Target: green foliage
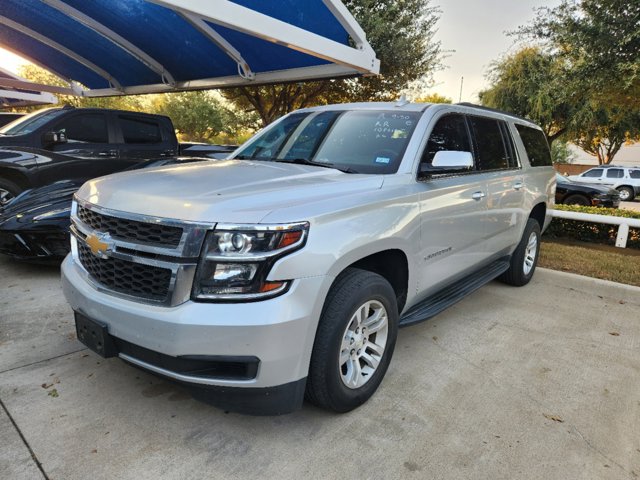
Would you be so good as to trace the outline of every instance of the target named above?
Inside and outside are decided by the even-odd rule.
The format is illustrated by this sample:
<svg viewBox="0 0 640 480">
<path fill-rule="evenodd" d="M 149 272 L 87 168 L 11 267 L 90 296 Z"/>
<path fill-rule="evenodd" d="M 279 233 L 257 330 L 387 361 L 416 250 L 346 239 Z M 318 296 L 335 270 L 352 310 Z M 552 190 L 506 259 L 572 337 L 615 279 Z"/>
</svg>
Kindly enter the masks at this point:
<svg viewBox="0 0 640 480">
<path fill-rule="evenodd" d="M 551 223 L 545 234 L 553 238 L 566 238 L 580 241 L 610 245 L 615 245 L 618 227 L 617 225 L 611 225 L 558 218 L 554 218 Z M 566 205 L 557 205 L 553 208 L 557 210 L 569 211 L 601 215 L 607 215 L 626 218 L 640 219 L 640 212 L 622 209 L 618 209 L 594 207 L 589 207 Z M 630 228 L 629 236 L 627 244 L 627 248 L 640 248 L 640 229 L 634 228 Z"/>
<path fill-rule="evenodd" d="M 554 164 L 571 164 L 575 158 L 575 156 L 569 147 L 568 142 L 561 139 L 557 139 L 554 143 L 551 144 L 551 150 L 552 160 Z"/>
<path fill-rule="evenodd" d="M 60 104 L 66 104 L 81 108 L 104 108 L 133 111 L 141 111 L 143 107 L 142 97 L 138 96 L 121 96 L 94 98 L 79 97 L 68 95 L 57 95 Z M 64 87 L 70 86 L 53 74 L 35 65 L 26 65 L 20 68 L 19 76 L 33 82 L 55 86 Z M 29 111 L 40 109 L 41 107 L 29 107 Z"/>
<path fill-rule="evenodd" d="M 633 104 L 636 108 L 640 107 L 640 2 L 625 0 L 563 0 L 557 8 L 541 8 L 531 24 L 520 29 L 521 36 L 542 42 L 545 47 L 563 60 L 573 71 L 583 90 L 588 90 L 594 97 L 603 97 L 619 105 Z"/>
<path fill-rule="evenodd" d="M 535 47 L 525 47 L 520 51 L 494 64 L 490 73 L 491 87 L 480 95 L 483 103 L 529 117 L 542 126 L 552 142 L 561 135 L 581 147 L 585 152 L 598 158 L 599 164 L 609 164 L 623 144 L 640 140 L 640 2 L 623 0 L 562 0 L 559 6 L 540 8 L 532 23 L 518 29 L 519 38 L 534 43 Z"/>
<path fill-rule="evenodd" d="M 452 103 L 452 99 L 441 95 L 437 93 L 432 93 L 421 97 L 414 100 L 414 102 L 421 103 L 431 103 L 450 104 Z"/>
<path fill-rule="evenodd" d="M 593 99 L 587 104 L 588 108 L 584 109 L 580 120 L 580 129 L 573 132 L 573 142 L 587 153 L 597 158 L 600 165 L 610 164 L 615 156 L 623 145 L 640 139 L 640 110 L 626 105 L 607 104 L 598 99 Z"/>
<path fill-rule="evenodd" d="M 169 116 L 172 120 L 174 127 L 182 140 L 201 142 L 208 142 L 213 138 L 223 132 L 226 121 L 226 113 L 219 101 L 206 91 L 171 93 L 162 95 L 162 99 L 156 106 L 156 112 Z"/>
<path fill-rule="evenodd" d="M 527 47 L 492 64 L 488 77 L 492 86 L 478 94 L 483 105 L 513 113 L 530 119 L 541 126 L 552 143 L 569 128 L 570 122 L 580 104 L 569 80 L 569 75 L 564 66 L 557 58 L 537 48 Z"/>
<path fill-rule="evenodd" d="M 311 82 L 268 86 L 235 88 L 223 91 L 223 95 L 240 110 L 251 110 L 257 112 L 264 126 L 294 109 L 323 104 L 366 101 L 387 101 L 396 99 L 399 93 L 412 81 L 429 76 L 439 65 L 441 54 L 440 43 L 433 40 L 436 23 L 439 17 L 439 10 L 431 5 L 429 0 L 346 0 L 344 3 L 358 21 L 381 62 L 381 74 L 377 76 L 327 80 Z"/>
</svg>

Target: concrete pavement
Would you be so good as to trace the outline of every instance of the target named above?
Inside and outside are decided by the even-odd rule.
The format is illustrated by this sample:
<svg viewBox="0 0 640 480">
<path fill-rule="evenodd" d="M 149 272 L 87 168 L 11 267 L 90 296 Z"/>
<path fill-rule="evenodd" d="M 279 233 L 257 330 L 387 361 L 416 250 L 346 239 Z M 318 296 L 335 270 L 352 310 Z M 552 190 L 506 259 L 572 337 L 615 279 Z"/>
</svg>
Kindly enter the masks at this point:
<svg viewBox="0 0 640 480">
<path fill-rule="evenodd" d="M 332 415 L 306 404 L 300 412 L 280 417 L 252 417 L 226 413 L 191 399 L 181 388 L 128 366 L 117 359 L 104 360 L 83 348 L 75 339 L 72 316 L 61 296 L 57 269 L 29 266 L 0 258 L 0 479 L 234 479 L 297 478 L 572 479 L 635 479 L 640 472 L 640 289 L 541 269 L 529 286 L 517 289 L 493 282 L 431 321 L 401 330 L 392 364 L 377 394 L 364 406 L 346 415 Z"/>
</svg>

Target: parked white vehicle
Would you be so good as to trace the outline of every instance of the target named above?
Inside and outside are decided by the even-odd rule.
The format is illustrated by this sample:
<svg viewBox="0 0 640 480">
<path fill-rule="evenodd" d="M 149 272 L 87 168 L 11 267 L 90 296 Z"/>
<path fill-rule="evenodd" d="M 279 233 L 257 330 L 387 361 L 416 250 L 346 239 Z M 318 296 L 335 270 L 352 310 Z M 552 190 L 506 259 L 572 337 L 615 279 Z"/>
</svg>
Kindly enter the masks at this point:
<svg viewBox="0 0 640 480">
<path fill-rule="evenodd" d="M 527 285 L 536 269 L 541 233 L 550 222 L 556 182 L 548 145 L 542 130 L 528 121 L 495 111 L 463 105 L 435 105 L 400 102 L 324 106 L 292 112 L 262 131 L 226 160 L 124 173 L 89 181 L 79 190 L 72 208 L 72 251 L 62 265 L 63 290 L 76 315 L 78 339 L 103 356 L 118 356 L 129 363 L 186 384 L 196 396 L 228 410 L 267 414 L 287 413 L 300 407 L 304 397 L 324 408 L 343 413 L 363 404 L 381 384 L 394 350 L 398 327 L 426 320 L 497 277 L 512 285 Z"/>
<path fill-rule="evenodd" d="M 632 201 L 638 195 L 640 195 L 640 168 L 617 166 L 610 165 L 608 166 L 602 166 L 590 169 L 579 175 L 574 175 L 567 177 L 571 180 L 582 183 L 597 184 L 613 188 L 620 191 L 620 201 Z"/>
</svg>

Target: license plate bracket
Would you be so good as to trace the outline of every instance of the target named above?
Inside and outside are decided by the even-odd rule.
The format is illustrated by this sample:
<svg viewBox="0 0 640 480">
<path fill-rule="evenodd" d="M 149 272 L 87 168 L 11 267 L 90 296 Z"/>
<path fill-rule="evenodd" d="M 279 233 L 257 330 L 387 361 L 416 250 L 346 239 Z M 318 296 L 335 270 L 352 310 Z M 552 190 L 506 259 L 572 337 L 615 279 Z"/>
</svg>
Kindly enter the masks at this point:
<svg viewBox="0 0 640 480">
<path fill-rule="evenodd" d="M 76 332 L 78 340 L 80 341 L 90 349 L 101 356 L 107 358 L 118 355 L 118 351 L 112 337 L 109 335 L 107 326 L 95 320 L 89 318 L 75 311 L 75 316 Z"/>
</svg>

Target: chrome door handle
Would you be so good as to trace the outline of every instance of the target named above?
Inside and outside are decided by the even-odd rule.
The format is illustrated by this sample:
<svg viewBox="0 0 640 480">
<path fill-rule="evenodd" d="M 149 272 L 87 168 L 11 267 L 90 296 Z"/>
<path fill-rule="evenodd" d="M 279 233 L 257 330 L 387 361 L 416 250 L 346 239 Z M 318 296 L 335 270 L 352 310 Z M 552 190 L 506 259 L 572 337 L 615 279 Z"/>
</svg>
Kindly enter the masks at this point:
<svg viewBox="0 0 640 480">
<path fill-rule="evenodd" d="M 521 182 L 516 182 L 514 185 L 514 189 L 517 190 L 519 190 L 523 188 L 523 183 Z"/>
<path fill-rule="evenodd" d="M 486 195 L 484 192 L 480 191 L 472 193 L 472 197 L 473 199 L 478 201 L 485 197 Z"/>
</svg>

